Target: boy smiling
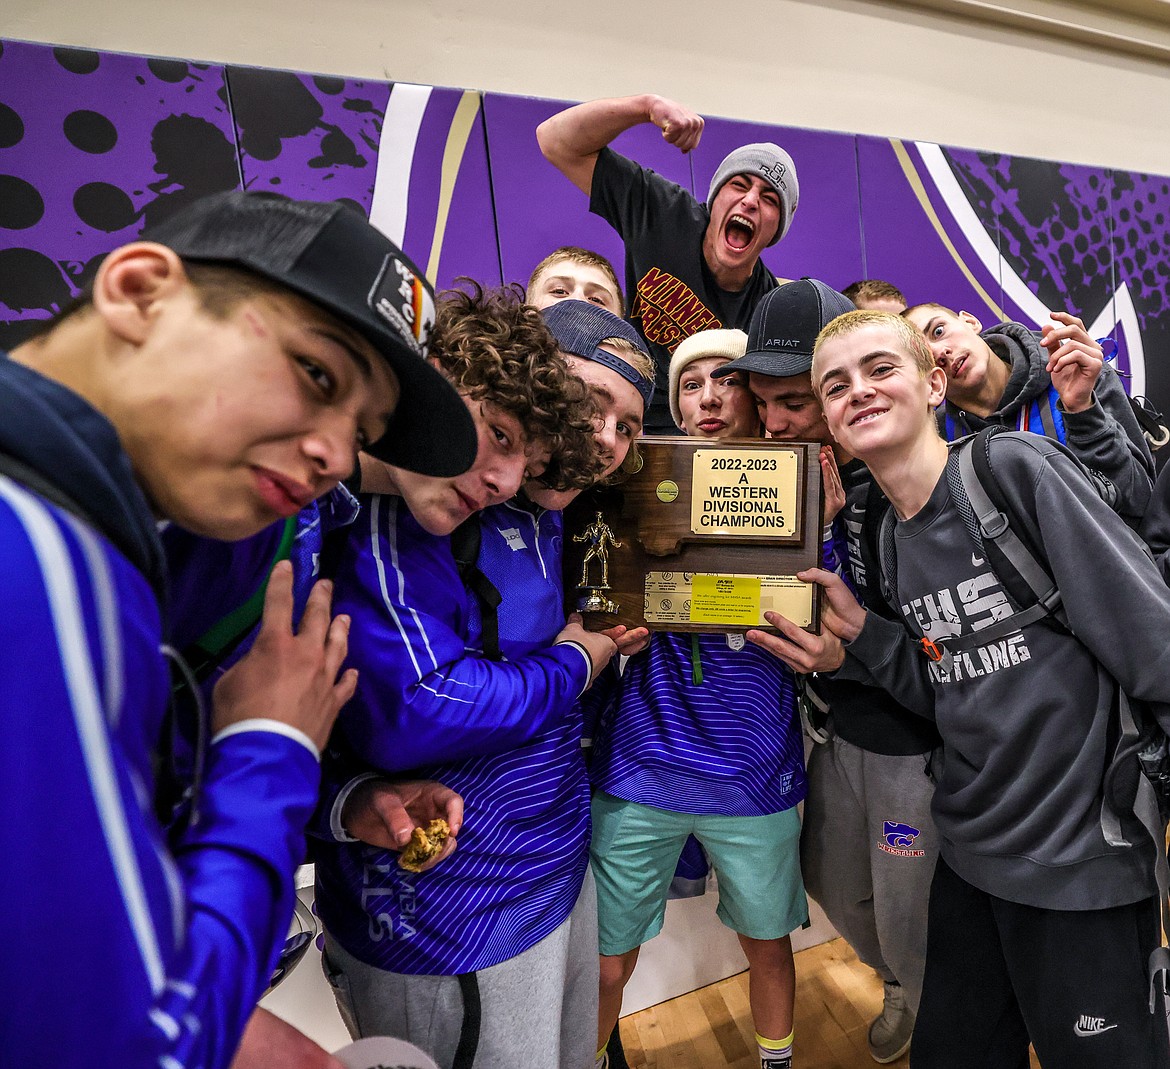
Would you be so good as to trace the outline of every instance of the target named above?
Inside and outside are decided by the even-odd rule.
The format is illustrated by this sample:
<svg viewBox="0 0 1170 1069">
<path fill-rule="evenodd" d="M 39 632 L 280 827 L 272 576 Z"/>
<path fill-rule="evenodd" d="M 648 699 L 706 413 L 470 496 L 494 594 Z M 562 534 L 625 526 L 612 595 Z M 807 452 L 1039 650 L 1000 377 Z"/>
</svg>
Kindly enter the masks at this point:
<svg viewBox="0 0 1170 1069">
<path fill-rule="evenodd" d="M 932 807 L 941 853 L 931 889 L 925 978 L 913 1043 L 915 1066 L 954 1069 L 1027 1066 L 1029 1040 L 1046 1068 L 1170 1065 L 1164 1018 L 1148 1011 L 1147 958 L 1160 939 L 1150 843 L 1123 850 L 1108 845 L 1102 831 L 1102 781 L 1119 691 L 1147 703 L 1165 727 L 1170 693 L 1160 659 L 1170 637 L 1170 595 L 1139 540 L 1094 490 L 1084 470 L 1066 450 L 1037 434 L 1001 433 L 987 442 L 999 485 L 1030 528 L 1020 537 L 1041 548 L 1067 614 L 1068 628 L 1039 619 L 1004 633 L 1015 612 L 966 524 L 954 492 L 956 460 L 936 429 L 933 410 L 943 400 L 947 382 L 919 331 L 897 316 L 856 311 L 833 321 L 818 338 L 812 375 L 834 438 L 867 464 L 895 511 L 891 598 L 903 620 L 891 622 L 861 608 L 838 578 L 816 569 L 800 576 L 825 586 L 824 634 L 810 636 L 777 617 L 784 639 L 766 643 L 799 671 L 839 669 L 842 676 L 877 682 L 940 728 L 944 758 Z M 918 636 L 957 651 L 950 661 L 927 660 Z"/>
</svg>

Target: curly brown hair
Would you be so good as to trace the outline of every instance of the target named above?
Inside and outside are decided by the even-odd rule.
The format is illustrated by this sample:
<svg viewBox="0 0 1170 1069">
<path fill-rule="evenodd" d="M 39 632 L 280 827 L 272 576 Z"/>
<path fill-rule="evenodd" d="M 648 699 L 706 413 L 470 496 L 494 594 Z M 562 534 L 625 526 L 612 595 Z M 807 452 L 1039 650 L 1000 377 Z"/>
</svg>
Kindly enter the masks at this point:
<svg viewBox="0 0 1170 1069">
<path fill-rule="evenodd" d="M 592 485 L 605 469 L 594 435 L 596 408 L 587 386 L 570 371 L 540 313 L 524 302 L 524 292 L 518 285 L 488 289 L 469 279 L 458 280 L 467 289 L 452 289 L 439 294 L 435 324 L 428 343 L 431 355 L 459 390 L 475 400 L 486 400 L 516 418 L 530 442 L 539 441 L 547 445 L 552 458 L 541 480 L 555 490 L 582 489 Z"/>
</svg>

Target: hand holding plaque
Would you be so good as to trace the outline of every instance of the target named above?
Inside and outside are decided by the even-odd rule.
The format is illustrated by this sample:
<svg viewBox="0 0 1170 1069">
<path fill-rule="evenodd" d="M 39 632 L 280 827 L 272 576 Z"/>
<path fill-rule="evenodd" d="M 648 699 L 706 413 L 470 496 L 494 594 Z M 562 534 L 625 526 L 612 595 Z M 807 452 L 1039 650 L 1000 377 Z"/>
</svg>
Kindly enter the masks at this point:
<svg viewBox="0 0 1170 1069">
<path fill-rule="evenodd" d="M 586 495 L 566 513 L 566 574 L 570 605 L 585 615 L 586 626 L 598 630 L 618 623 L 674 631 L 736 631 L 770 627 L 763 613 L 776 611 L 809 630 L 817 626 L 819 591 L 795 578 L 795 572 L 821 565 L 821 478 L 818 443 L 737 439 L 710 440 L 652 436 L 642 440 L 643 469 L 620 488 Z"/>
</svg>

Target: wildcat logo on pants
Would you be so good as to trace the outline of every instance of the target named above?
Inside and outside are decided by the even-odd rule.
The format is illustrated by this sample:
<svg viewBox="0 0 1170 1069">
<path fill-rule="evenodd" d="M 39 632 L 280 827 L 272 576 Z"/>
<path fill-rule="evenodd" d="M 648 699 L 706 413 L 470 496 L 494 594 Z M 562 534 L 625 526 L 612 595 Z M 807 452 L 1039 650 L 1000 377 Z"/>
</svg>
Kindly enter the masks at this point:
<svg viewBox="0 0 1170 1069">
<path fill-rule="evenodd" d="M 907 824 L 887 820 L 883 822 L 883 840 L 877 844 L 880 849 L 888 853 L 905 857 L 925 857 L 925 851 L 921 849 L 915 849 L 913 845 L 922 831 Z"/>
</svg>

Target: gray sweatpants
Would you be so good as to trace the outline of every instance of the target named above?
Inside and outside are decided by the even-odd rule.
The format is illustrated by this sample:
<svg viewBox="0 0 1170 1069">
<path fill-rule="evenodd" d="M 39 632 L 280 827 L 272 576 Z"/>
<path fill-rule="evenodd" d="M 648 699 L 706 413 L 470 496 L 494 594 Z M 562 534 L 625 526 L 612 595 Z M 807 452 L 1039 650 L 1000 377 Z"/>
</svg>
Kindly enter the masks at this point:
<svg viewBox="0 0 1170 1069">
<path fill-rule="evenodd" d="M 323 966 L 343 1019 L 353 1038 L 387 1035 L 405 1039 L 429 1053 L 442 1069 L 593 1069 L 596 1051 L 599 971 L 595 885 L 588 869 L 582 889 L 570 917 L 541 941 L 515 957 L 464 977 L 396 974 L 368 965 L 352 957 L 326 933 Z"/>
<path fill-rule="evenodd" d="M 901 983 L 908 1004 L 916 1013 L 921 994 L 925 957 L 929 892 L 938 851 L 937 836 L 929 810 L 934 787 L 924 770 L 930 755 L 888 756 L 871 753 L 833 736 L 827 743 L 814 746 L 807 762 L 809 789 L 805 802 L 801 844 L 801 865 L 806 889 L 863 962 L 876 970 L 884 980 Z"/>
</svg>

